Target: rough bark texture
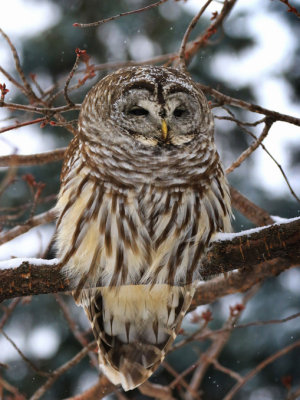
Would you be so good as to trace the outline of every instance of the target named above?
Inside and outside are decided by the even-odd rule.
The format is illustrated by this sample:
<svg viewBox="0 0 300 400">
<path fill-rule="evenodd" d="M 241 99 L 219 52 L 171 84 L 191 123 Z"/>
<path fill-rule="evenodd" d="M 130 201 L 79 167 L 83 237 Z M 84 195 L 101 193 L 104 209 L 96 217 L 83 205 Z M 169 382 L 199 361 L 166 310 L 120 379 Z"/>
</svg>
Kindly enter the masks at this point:
<svg viewBox="0 0 300 400">
<path fill-rule="evenodd" d="M 276 275 L 290 267 L 300 265 L 300 218 L 279 225 L 275 224 L 261 229 L 252 233 L 246 233 L 231 240 L 225 240 L 214 242 L 204 264 L 201 269 L 202 278 L 206 279 L 217 274 L 238 270 L 225 277 L 219 277 L 203 283 L 199 288 L 194 300 L 194 305 L 206 304 L 224 295 L 246 290 L 256 283 L 268 277 Z M 32 265 L 24 261 L 18 268 L 0 270 L 0 302 L 6 299 L 23 296 L 58 292 L 72 290 L 68 282 L 60 273 L 60 266 Z"/>
</svg>

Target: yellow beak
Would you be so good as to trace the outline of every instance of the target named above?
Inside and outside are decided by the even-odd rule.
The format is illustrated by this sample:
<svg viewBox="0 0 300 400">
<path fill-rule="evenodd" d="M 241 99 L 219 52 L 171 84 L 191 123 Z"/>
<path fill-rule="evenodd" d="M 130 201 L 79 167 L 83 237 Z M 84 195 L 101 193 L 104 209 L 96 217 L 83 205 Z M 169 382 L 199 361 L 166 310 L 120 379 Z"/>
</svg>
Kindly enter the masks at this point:
<svg viewBox="0 0 300 400">
<path fill-rule="evenodd" d="M 168 128 L 166 123 L 164 119 L 162 121 L 161 132 L 162 130 L 162 138 L 165 140 L 167 138 L 168 132 Z"/>
</svg>

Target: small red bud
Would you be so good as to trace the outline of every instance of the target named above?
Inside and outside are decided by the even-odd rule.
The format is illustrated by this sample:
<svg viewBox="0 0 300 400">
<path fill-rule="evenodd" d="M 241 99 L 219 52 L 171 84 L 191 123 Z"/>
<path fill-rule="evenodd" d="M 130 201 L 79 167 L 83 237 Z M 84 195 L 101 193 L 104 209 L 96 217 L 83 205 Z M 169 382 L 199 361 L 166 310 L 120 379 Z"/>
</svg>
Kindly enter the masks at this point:
<svg viewBox="0 0 300 400">
<path fill-rule="evenodd" d="M 82 56 L 82 55 L 86 54 L 86 50 L 82 50 L 78 48 L 76 48 L 75 52 L 78 56 Z"/>
<path fill-rule="evenodd" d="M 202 319 L 203 319 L 207 322 L 211 321 L 212 320 L 213 320 L 212 316 L 212 312 L 209 310 L 205 310 L 207 311 L 203 311 L 201 315 Z"/>
<path fill-rule="evenodd" d="M 209 19 L 213 20 L 217 18 L 218 14 L 218 12 L 216 11 L 214 12 L 212 12 L 212 17 Z"/>
<path fill-rule="evenodd" d="M 232 316 L 236 316 L 242 311 L 246 308 L 245 307 L 243 304 L 237 304 L 234 306 L 230 306 L 230 315 Z"/>
<path fill-rule="evenodd" d="M 33 187 L 34 185 L 35 187 L 36 183 L 34 176 L 31 174 L 26 174 L 22 176 L 22 179 L 26 182 L 27 182 L 28 185 Z"/>
<path fill-rule="evenodd" d="M 289 390 L 290 390 L 292 383 L 292 377 L 290 376 L 283 376 L 281 379 L 282 384 Z"/>
<path fill-rule="evenodd" d="M 0 90 L 3 97 L 9 92 L 9 89 L 6 88 L 6 84 L 4 83 L 2 84 L 0 84 Z"/>
</svg>

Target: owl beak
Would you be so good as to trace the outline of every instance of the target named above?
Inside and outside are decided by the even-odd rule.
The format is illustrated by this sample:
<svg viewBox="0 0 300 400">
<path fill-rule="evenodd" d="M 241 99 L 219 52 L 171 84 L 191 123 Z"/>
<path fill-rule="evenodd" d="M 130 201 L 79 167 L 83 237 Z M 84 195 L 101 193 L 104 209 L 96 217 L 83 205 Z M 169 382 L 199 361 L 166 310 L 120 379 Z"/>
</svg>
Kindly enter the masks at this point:
<svg viewBox="0 0 300 400">
<path fill-rule="evenodd" d="M 166 140 L 168 133 L 168 129 L 166 121 L 163 119 L 162 118 L 161 128 L 162 136 L 163 140 Z"/>
</svg>

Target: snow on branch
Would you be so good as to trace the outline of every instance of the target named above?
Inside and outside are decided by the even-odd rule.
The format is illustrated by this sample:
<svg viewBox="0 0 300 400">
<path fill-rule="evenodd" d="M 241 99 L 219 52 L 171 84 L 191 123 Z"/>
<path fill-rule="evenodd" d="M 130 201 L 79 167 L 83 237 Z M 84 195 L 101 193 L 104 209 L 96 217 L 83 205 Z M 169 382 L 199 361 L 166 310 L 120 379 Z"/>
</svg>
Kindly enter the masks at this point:
<svg viewBox="0 0 300 400">
<path fill-rule="evenodd" d="M 213 243 L 205 261 L 201 267 L 201 275 L 205 281 L 212 276 L 232 271 L 228 276 L 223 276 L 201 283 L 195 297 L 193 306 L 210 303 L 218 298 L 230 293 L 244 291 L 267 277 L 276 275 L 290 267 L 300 265 L 300 218 L 293 218 L 283 222 L 234 234 L 219 234 Z M 0 262 L 0 302 L 6 299 L 22 296 L 50 293 L 73 290 L 68 281 L 60 272 L 61 268 L 57 260 L 25 259 L 14 259 Z"/>
</svg>

